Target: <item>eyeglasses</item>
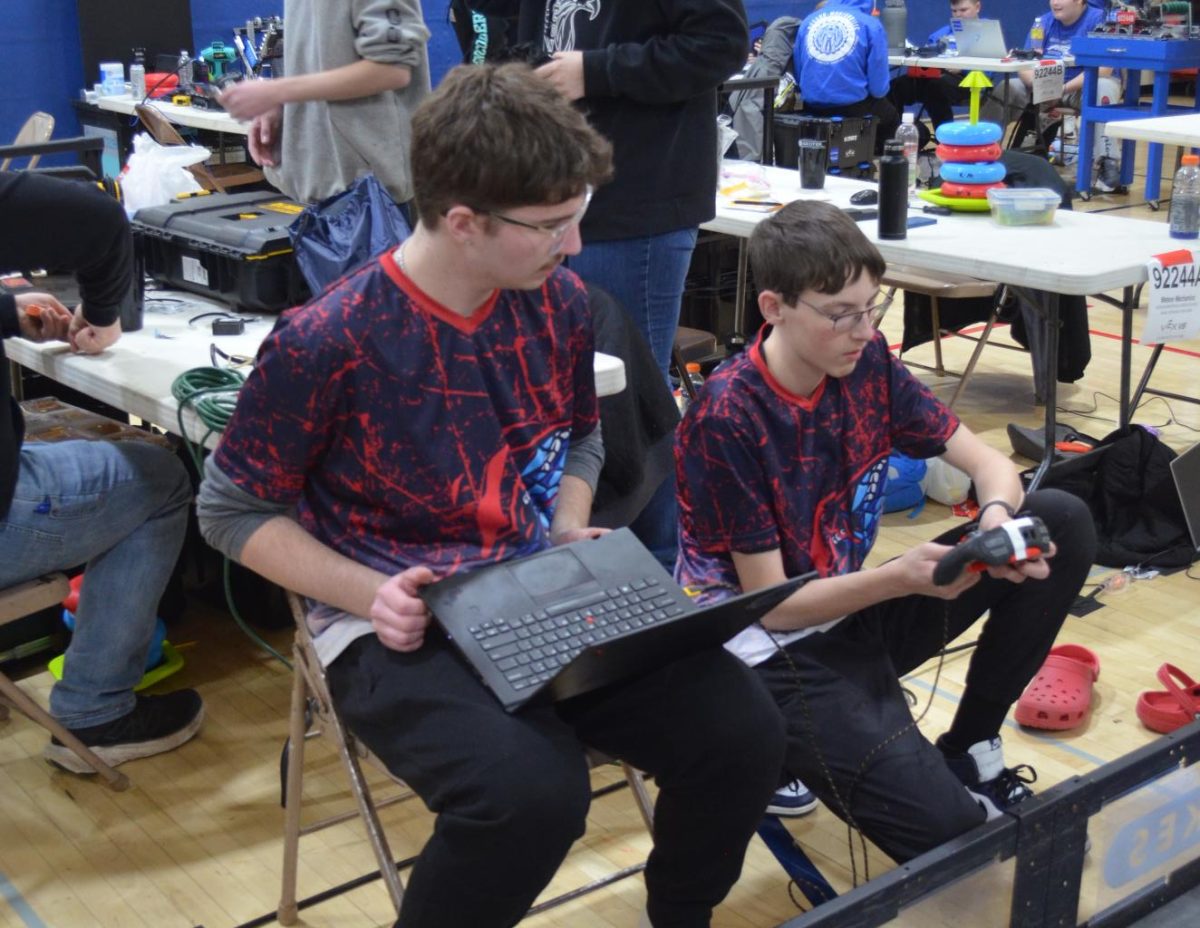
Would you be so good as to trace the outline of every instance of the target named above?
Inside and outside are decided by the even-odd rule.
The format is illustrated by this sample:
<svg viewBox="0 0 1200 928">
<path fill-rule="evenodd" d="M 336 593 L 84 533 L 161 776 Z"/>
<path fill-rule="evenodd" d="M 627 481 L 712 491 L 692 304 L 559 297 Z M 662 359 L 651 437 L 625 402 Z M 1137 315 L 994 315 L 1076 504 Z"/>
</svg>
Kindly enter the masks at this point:
<svg viewBox="0 0 1200 928">
<path fill-rule="evenodd" d="M 557 221 L 550 223 L 540 223 L 530 222 L 512 217 L 496 211 L 484 210 L 480 211 L 504 223 L 518 227 L 535 231 L 549 237 L 548 242 L 550 251 L 556 251 L 562 244 L 571 229 L 579 224 L 585 215 L 593 195 L 593 187 L 589 184 L 585 189 L 584 200 L 578 211 L 565 221 Z"/>
<path fill-rule="evenodd" d="M 877 295 L 876 302 L 869 306 L 864 310 L 831 315 L 820 308 L 796 296 L 796 302 L 804 305 L 829 321 L 836 332 L 848 332 L 857 327 L 860 321 L 864 320 L 873 327 L 882 317 L 892 302 L 892 296 L 881 298 Z"/>
</svg>

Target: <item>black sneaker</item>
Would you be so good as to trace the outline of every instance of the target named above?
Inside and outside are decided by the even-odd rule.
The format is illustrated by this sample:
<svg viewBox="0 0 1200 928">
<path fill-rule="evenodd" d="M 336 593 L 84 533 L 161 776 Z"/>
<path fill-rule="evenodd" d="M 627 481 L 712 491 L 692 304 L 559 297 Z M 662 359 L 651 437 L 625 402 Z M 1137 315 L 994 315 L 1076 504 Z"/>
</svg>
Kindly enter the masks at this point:
<svg viewBox="0 0 1200 928">
<path fill-rule="evenodd" d="M 1028 784 L 1036 782 L 1037 776 L 1032 767 L 1025 765 L 1009 768 L 1004 766 L 1001 740 L 998 736 L 987 741 L 981 741 L 971 746 L 966 753 L 952 753 L 947 750 L 942 737 L 938 739 L 937 746 L 942 752 L 948 766 L 986 810 L 990 820 L 1034 795 Z"/>
<path fill-rule="evenodd" d="M 106 724 L 70 730 L 73 734 L 103 760 L 112 766 L 174 749 L 192 738 L 200 727 L 204 715 L 202 699 L 194 689 L 183 689 L 161 696 L 136 696 L 136 707 L 127 715 Z M 90 774 L 95 772 L 71 750 L 54 738 L 42 753 L 45 759 L 56 766 L 75 773 Z"/>
</svg>

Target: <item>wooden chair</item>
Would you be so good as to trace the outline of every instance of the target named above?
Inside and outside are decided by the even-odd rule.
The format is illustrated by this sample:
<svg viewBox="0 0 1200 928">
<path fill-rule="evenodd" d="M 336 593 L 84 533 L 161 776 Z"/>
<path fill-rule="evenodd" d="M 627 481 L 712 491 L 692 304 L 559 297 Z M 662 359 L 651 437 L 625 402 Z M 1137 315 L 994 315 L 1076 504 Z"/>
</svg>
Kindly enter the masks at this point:
<svg viewBox="0 0 1200 928">
<path fill-rule="evenodd" d="M 12 144 L 17 145 L 37 145 L 48 141 L 52 134 L 56 119 L 50 114 L 38 111 L 34 113 L 27 119 L 18 132 Z M 32 169 L 36 167 L 40 159 L 40 154 L 30 155 L 27 168 Z M 14 159 L 7 157 L 0 161 L 0 171 L 7 171 Z"/>
<path fill-rule="evenodd" d="M 101 759 L 36 702 L 5 674 L 0 671 L 0 719 L 7 719 L 10 707 L 20 712 L 32 721 L 40 725 L 76 754 L 115 790 L 126 790 L 130 784 L 127 776 L 117 771 Z M 55 573 L 0 591 L 0 625 L 7 624 L 32 613 L 59 604 L 69 592 L 68 580 L 63 574 Z"/>
<path fill-rule="evenodd" d="M 299 837 L 359 816 L 363 820 L 381 875 L 398 915 L 402 906 L 404 888 L 377 811 L 381 807 L 415 795 L 402 782 L 400 791 L 381 800 L 374 799 L 363 775 L 361 761 L 367 760 L 394 780 L 393 776 L 344 726 L 333 704 L 324 670 L 320 663 L 307 626 L 304 604 L 296 594 L 286 593 L 296 626 L 293 679 L 289 724 L 289 737 L 281 770 L 284 780 L 283 803 L 285 813 L 282 887 L 277 916 L 281 925 L 295 925 L 299 913 L 296 897 Z M 356 809 L 306 825 L 301 824 L 305 739 L 322 734 L 332 737 L 356 800 Z M 617 871 L 538 905 L 533 911 L 540 911 L 642 871 L 644 863 Z M 653 804 L 640 772 L 623 763 L 625 775 L 647 829 L 652 832 Z M 588 757 L 593 766 L 607 759 Z"/>
<path fill-rule="evenodd" d="M 946 371 L 943 360 L 941 340 L 942 332 L 938 299 L 993 297 L 998 287 L 995 282 L 985 281 L 963 275 L 944 273 L 933 274 L 896 265 L 889 265 L 881 283 L 889 288 L 886 300 L 889 308 L 898 289 L 929 296 L 931 307 L 931 325 L 935 358 L 934 372 L 939 376 L 955 376 L 960 380 L 948 404 L 950 408 L 958 401 L 974 369 L 998 318 L 998 311 L 995 304 L 980 336 L 961 336 L 975 341 L 976 345 L 968 364 L 961 373 Z"/>
<path fill-rule="evenodd" d="M 262 182 L 264 178 L 262 171 L 251 164 L 239 163 L 208 165 L 201 163 L 188 167 L 204 190 L 226 193 L 227 188 Z M 138 119 L 155 141 L 164 146 L 183 145 L 187 144 L 173 124 L 154 105 L 143 103 L 134 106 Z"/>
</svg>

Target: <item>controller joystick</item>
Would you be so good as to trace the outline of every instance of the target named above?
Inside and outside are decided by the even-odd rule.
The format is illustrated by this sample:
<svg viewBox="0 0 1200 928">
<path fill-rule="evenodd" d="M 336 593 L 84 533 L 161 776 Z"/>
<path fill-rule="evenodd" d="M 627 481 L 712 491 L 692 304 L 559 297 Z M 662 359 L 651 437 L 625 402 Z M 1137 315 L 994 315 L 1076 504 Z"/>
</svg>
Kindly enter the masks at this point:
<svg viewBox="0 0 1200 928">
<path fill-rule="evenodd" d="M 990 566 L 1018 563 L 1043 557 L 1050 550 L 1051 540 L 1045 524 L 1037 516 L 1023 516 L 984 532 L 973 532 L 939 560 L 933 572 L 934 585 L 945 586 L 955 581 L 964 569 L 979 572 Z"/>
</svg>

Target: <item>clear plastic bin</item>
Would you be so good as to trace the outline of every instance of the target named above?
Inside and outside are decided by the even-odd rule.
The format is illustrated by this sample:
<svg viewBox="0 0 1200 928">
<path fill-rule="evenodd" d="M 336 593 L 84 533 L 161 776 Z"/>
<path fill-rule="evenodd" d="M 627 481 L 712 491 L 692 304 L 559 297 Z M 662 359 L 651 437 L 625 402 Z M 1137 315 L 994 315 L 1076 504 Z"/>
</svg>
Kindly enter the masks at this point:
<svg viewBox="0 0 1200 928">
<path fill-rule="evenodd" d="M 1038 225 L 1050 224 L 1061 201 L 1060 193 L 1048 188 L 991 188 L 986 193 L 993 220 L 1000 225 L 1009 226 Z"/>
</svg>

